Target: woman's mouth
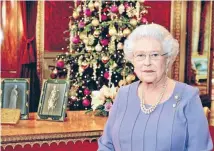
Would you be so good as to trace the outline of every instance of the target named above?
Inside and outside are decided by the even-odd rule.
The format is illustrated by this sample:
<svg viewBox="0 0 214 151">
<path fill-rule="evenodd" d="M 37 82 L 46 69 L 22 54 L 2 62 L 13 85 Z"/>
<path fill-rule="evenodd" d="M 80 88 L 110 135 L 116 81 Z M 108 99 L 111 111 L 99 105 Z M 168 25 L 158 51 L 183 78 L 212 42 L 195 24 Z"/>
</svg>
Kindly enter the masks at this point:
<svg viewBox="0 0 214 151">
<path fill-rule="evenodd" d="M 155 71 L 152 70 L 145 70 L 142 72 L 151 73 Z"/>
</svg>

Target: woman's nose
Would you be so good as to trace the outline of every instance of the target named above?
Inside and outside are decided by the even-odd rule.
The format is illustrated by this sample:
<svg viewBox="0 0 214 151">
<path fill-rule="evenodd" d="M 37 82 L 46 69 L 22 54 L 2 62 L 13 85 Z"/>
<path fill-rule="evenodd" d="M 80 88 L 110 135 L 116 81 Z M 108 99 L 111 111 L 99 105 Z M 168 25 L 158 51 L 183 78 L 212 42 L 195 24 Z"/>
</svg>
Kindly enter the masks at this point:
<svg viewBox="0 0 214 151">
<path fill-rule="evenodd" d="M 149 55 L 148 54 L 144 60 L 144 65 L 148 66 L 151 65 L 151 60 Z"/>
</svg>

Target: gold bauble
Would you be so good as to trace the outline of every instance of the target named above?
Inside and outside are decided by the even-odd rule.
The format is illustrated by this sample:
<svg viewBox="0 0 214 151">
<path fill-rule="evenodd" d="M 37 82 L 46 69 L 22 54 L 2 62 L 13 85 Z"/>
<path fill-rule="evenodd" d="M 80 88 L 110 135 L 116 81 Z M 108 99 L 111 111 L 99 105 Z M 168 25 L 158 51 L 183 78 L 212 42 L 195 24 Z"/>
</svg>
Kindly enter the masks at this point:
<svg viewBox="0 0 214 151">
<path fill-rule="evenodd" d="M 92 51 L 92 47 L 90 46 L 86 46 L 86 48 L 87 52 L 91 52 Z"/>
<path fill-rule="evenodd" d="M 92 19 L 92 25 L 96 27 L 99 25 L 99 20 L 98 19 L 94 19 L 93 21 Z"/>
<path fill-rule="evenodd" d="M 83 40 L 87 38 L 87 34 L 85 32 L 81 32 L 79 35 L 80 39 Z"/>
<path fill-rule="evenodd" d="M 120 79 L 119 84 L 120 87 L 126 85 L 126 81 L 125 80 L 121 80 Z"/>
<path fill-rule="evenodd" d="M 115 41 L 113 37 L 112 36 L 111 41 L 108 45 L 108 49 L 110 53 L 112 53 L 116 50 L 115 45 Z"/>
<path fill-rule="evenodd" d="M 77 8 L 77 12 L 81 12 L 82 10 L 81 6 L 79 5 Z"/>
<path fill-rule="evenodd" d="M 87 45 L 88 45 L 89 41 L 88 38 L 86 38 L 82 41 Z"/>
<path fill-rule="evenodd" d="M 112 66 L 112 68 L 116 68 L 118 65 L 114 62 Z"/>
<path fill-rule="evenodd" d="M 91 2 L 88 4 L 88 8 L 92 11 L 94 10 L 94 6 L 93 2 Z"/>
<path fill-rule="evenodd" d="M 130 74 L 126 77 L 126 81 L 129 85 L 134 79 L 135 81 L 135 77 L 136 78 L 134 74 Z"/>
<path fill-rule="evenodd" d="M 89 45 L 93 45 L 94 43 L 95 38 L 94 37 L 93 35 L 89 35 L 88 38 L 89 41 L 88 42 Z"/>
<path fill-rule="evenodd" d="M 129 28 L 125 28 L 127 29 L 123 30 L 123 36 L 126 37 L 131 33 L 131 32 Z"/>
<path fill-rule="evenodd" d="M 94 4 L 94 7 L 99 8 L 100 4 L 97 0 Z"/>
<path fill-rule="evenodd" d="M 99 30 L 95 30 L 93 34 L 94 36 L 94 37 L 98 38 L 100 34 L 100 31 Z"/>
<path fill-rule="evenodd" d="M 125 76 L 125 72 L 126 71 L 122 70 L 121 75 L 124 76 Z"/>
<path fill-rule="evenodd" d="M 138 25 L 137 24 L 137 20 L 133 18 L 133 19 L 130 20 L 130 24 L 134 26 Z"/>
<path fill-rule="evenodd" d="M 117 29 L 116 31 L 115 27 L 111 27 L 109 30 L 109 35 L 113 36 L 117 34 Z"/>
<path fill-rule="evenodd" d="M 117 35 L 118 37 L 122 38 L 123 36 L 123 32 L 120 30 Z"/>
<path fill-rule="evenodd" d="M 123 48 L 123 43 L 119 42 L 117 45 L 118 50 L 122 50 Z"/>
<path fill-rule="evenodd" d="M 71 28 L 72 29 L 76 29 L 78 27 L 76 25 L 72 25 Z"/>
<path fill-rule="evenodd" d="M 205 115 L 208 119 L 208 113 L 209 115 L 210 111 L 208 107 L 204 107 L 204 109 L 203 107 Z"/>
<path fill-rule="evenodd" d="M 73 16 L 74 19 L 77 19 L 79 17 L 79 13 L 76 11 L 74 11 L 72 16 Z"/>
<path fill-rule="evenodd" d="M 119 8 L 117 9 L 119 9 L 119 13 L 122 14 L 125 10 L 125 8 L 123 4 L 120 4 Z"/>
<path fill-rule="evenodd" d="M 131 77 L 132 81 L 135 80 L 136 76 L 133 74 L 129 74 L 131 75 L 127 75 Z"/>
<path fill-rule="evenodd" d="M 126 81 L 129 85 L 132 81 L 132 76 L 128 75 L 126 78 Z"/>
</svg>

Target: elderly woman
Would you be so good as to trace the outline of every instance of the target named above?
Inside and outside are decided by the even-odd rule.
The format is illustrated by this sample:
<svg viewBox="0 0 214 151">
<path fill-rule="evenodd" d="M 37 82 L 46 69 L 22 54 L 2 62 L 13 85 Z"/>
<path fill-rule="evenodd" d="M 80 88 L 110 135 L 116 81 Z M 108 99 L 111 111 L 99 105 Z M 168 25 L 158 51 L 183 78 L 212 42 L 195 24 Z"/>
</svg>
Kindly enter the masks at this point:
<svg viewBox="0 0 214 151">
<path fill-rule="evenodd" d="M 172 65 L 179 51 L 179 44 L 165 28 L 157 24 L 148 24 L 137 27 L 129 36 L 125 42 L 124 51 L 126 58 L 133 63 L 136 75 L 141 80 L 131 84 L 120 88 L 111 111 L 107 122 L 105 126 L 104 132 L 98 142 L 99 147 L 98 151 L 203 151 L 208 151 L 212 150 L 213 146 L 208 127 L 208 123 L 203 110 L 198 89 L 172 79 L 167 76 L 167 72 Z"/>
</svg>

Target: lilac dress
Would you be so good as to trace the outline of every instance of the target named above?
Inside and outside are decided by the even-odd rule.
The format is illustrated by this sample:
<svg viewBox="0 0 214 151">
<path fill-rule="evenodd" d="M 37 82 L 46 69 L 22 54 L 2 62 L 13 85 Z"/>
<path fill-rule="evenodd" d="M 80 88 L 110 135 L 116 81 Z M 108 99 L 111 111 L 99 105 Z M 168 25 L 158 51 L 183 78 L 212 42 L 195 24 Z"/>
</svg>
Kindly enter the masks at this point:
<svg viewBox="0 0 214 151">
<path fill-rule="evenodd" d="M 98 141 L 99 146 L 98 151 L 209 151 L 213 149 L 213 145 L 209 131 L 207 119 L 206 119 L 198 93 L 198 89 L 180 82 L 176 82 L 175 88 L 170 98 L 165 102 L 158 105 L 154 112 L 148 115 L 142 112 L 140 108 L 140 100 L 137 94 L 137 89 L 140 81 L 138 81 L 127 86 L 120 88 L 114 104 L 109 115 L 103 134 Z"/>
</svg>

